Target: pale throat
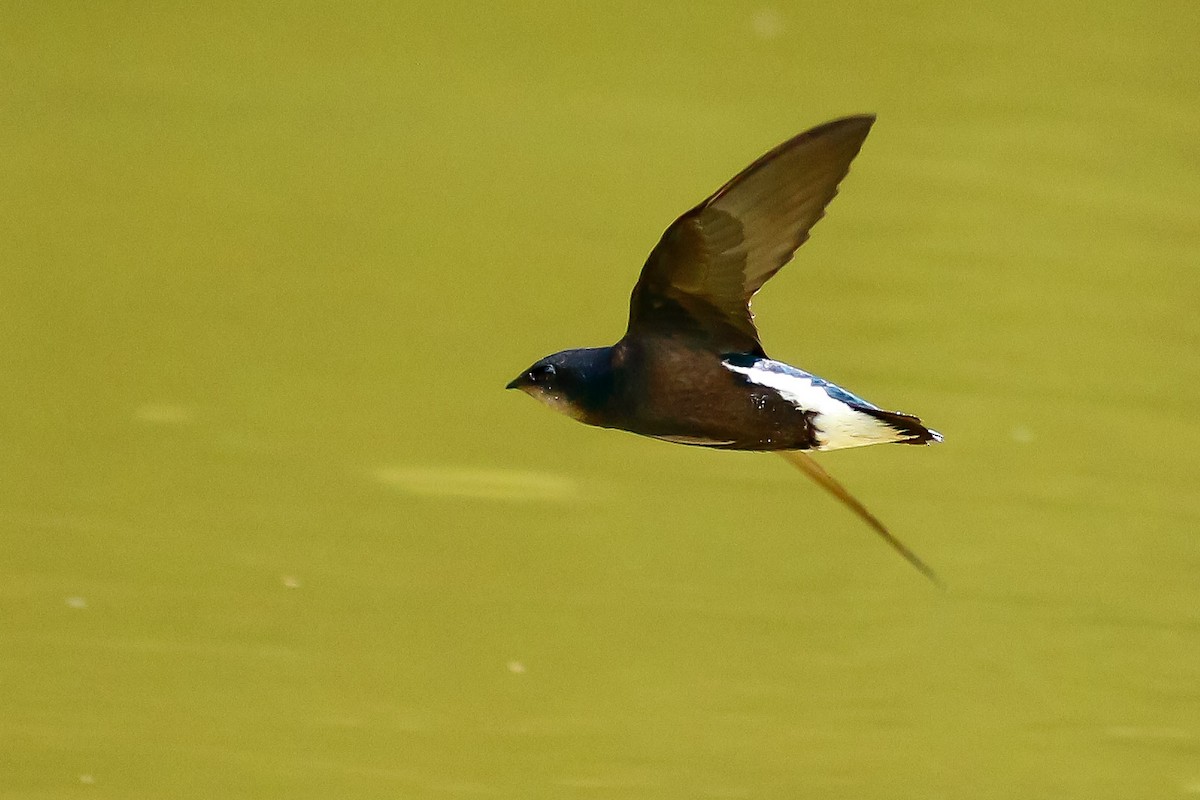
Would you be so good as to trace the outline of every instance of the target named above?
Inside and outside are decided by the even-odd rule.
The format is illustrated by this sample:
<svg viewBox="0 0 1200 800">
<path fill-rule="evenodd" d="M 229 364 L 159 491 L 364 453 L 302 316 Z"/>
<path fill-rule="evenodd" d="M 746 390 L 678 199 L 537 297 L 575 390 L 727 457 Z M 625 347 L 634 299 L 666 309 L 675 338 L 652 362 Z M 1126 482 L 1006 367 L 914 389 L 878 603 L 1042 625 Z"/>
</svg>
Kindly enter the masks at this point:
<svg viewBox="0 0 1200 800">
<path fill-rule="evenodd" d="M 586 413 L 579 405 L 560 393 L 556 392 L 547 392 L 533 386 L 520 389 L 531 397 L 557 412 L 565 415 L 577 421 L 585 421 Z"/>
</svg>

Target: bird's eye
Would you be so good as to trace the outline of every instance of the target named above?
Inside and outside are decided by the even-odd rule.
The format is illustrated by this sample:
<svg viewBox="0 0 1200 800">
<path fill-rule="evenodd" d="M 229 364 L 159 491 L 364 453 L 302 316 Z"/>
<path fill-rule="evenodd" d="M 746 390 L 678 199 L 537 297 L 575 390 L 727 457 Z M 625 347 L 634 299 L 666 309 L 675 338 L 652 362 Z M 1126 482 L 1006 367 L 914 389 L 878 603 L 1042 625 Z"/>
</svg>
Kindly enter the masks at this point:
<svg viewBox="0 0 1200 800">
<path fill-rule="evenodd" d="M 535 376 L 539 378 L 548 379 L 553 378 L 556 374 L 556 369 L 553 365 L 547 364 L 535 369 Z"/>
</svg>

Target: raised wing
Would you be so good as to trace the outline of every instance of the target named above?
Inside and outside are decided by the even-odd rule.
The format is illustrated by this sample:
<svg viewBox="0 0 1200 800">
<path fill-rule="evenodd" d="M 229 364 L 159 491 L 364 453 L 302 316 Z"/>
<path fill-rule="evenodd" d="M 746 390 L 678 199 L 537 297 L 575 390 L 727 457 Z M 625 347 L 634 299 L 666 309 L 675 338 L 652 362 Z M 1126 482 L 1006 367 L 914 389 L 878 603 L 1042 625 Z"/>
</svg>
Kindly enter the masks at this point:
<svg viewBox="0 0 1200 800">
<path fill-rule="evenodd" d="M 750 299 L 768 279 L 783 267 L 807 238 L 811 227 L 821 218 L 874 122 L 873 114 L 837 119 L 800 134 L 762 156 L 695 208 L 681 216 L 667 230 L 650 255 L 632 294 L 628 335 L 657 331 L 682 331 L 707 341 L 714 350 L 764 355 L 749 307 Z"/>
</svg>

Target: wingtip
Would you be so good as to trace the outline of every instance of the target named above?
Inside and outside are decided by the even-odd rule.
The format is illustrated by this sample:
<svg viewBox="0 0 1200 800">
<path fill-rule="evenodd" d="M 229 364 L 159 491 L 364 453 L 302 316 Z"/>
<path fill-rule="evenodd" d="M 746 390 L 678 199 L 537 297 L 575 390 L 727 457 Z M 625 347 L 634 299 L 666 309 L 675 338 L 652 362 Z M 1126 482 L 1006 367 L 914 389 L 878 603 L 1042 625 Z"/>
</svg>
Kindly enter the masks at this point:
<svg viewBox="0 0 1200 800">
<path fill-rule="evenodd" d="M 856 155 L 870 133 L 876 118 L 872 112 L 845 116 L 831 120 L 808 130 L 781 145 L 758 161 L 767 161 L 769 156 L 790 146 L 806 141 L 826 140 L 840 143 L 852 149 L 845 161 L 845 169 L 839 174 L 844 177 L 851 161 Z M 836 182 L 831 188 L 830 199 L 838 192 Z"/>
<path fill-rule="evenodd" d="M 837 129 L 847 130 L 854 129 L 862 129 L 864 137 L 876 121 L 876 113 L 861 113 L 848 115 L 831 120 L 808 131 L 808 135 L 817 135 Z"/>
<path fill-rule="evenodd" d="M 873 112 L 865 112 L 863 113 L 852 114 L 833 121 L 834 122 L 829 124 L 856 124 L 869 128 L 877 121 L 877 115 Z"/>
</svg>

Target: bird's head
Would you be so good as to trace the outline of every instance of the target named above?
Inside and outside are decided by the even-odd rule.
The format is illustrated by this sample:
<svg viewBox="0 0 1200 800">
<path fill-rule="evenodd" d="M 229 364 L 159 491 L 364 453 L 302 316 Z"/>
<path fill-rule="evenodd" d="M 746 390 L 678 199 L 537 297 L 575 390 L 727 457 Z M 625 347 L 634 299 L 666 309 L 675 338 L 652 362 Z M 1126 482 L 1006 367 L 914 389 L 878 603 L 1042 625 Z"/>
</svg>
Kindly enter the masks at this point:
<svg viewBox="0 0 1200 800">
<path fill-rule="evenodd" d="M 550 407 L 575 419 L 587 422 L 593 412 L 602 407 L 611 391 L 611 348 L 588 348 L 562 351 L 539 360 L 508 384 L 506 388 L 520 390 Z"/>
</svg>

